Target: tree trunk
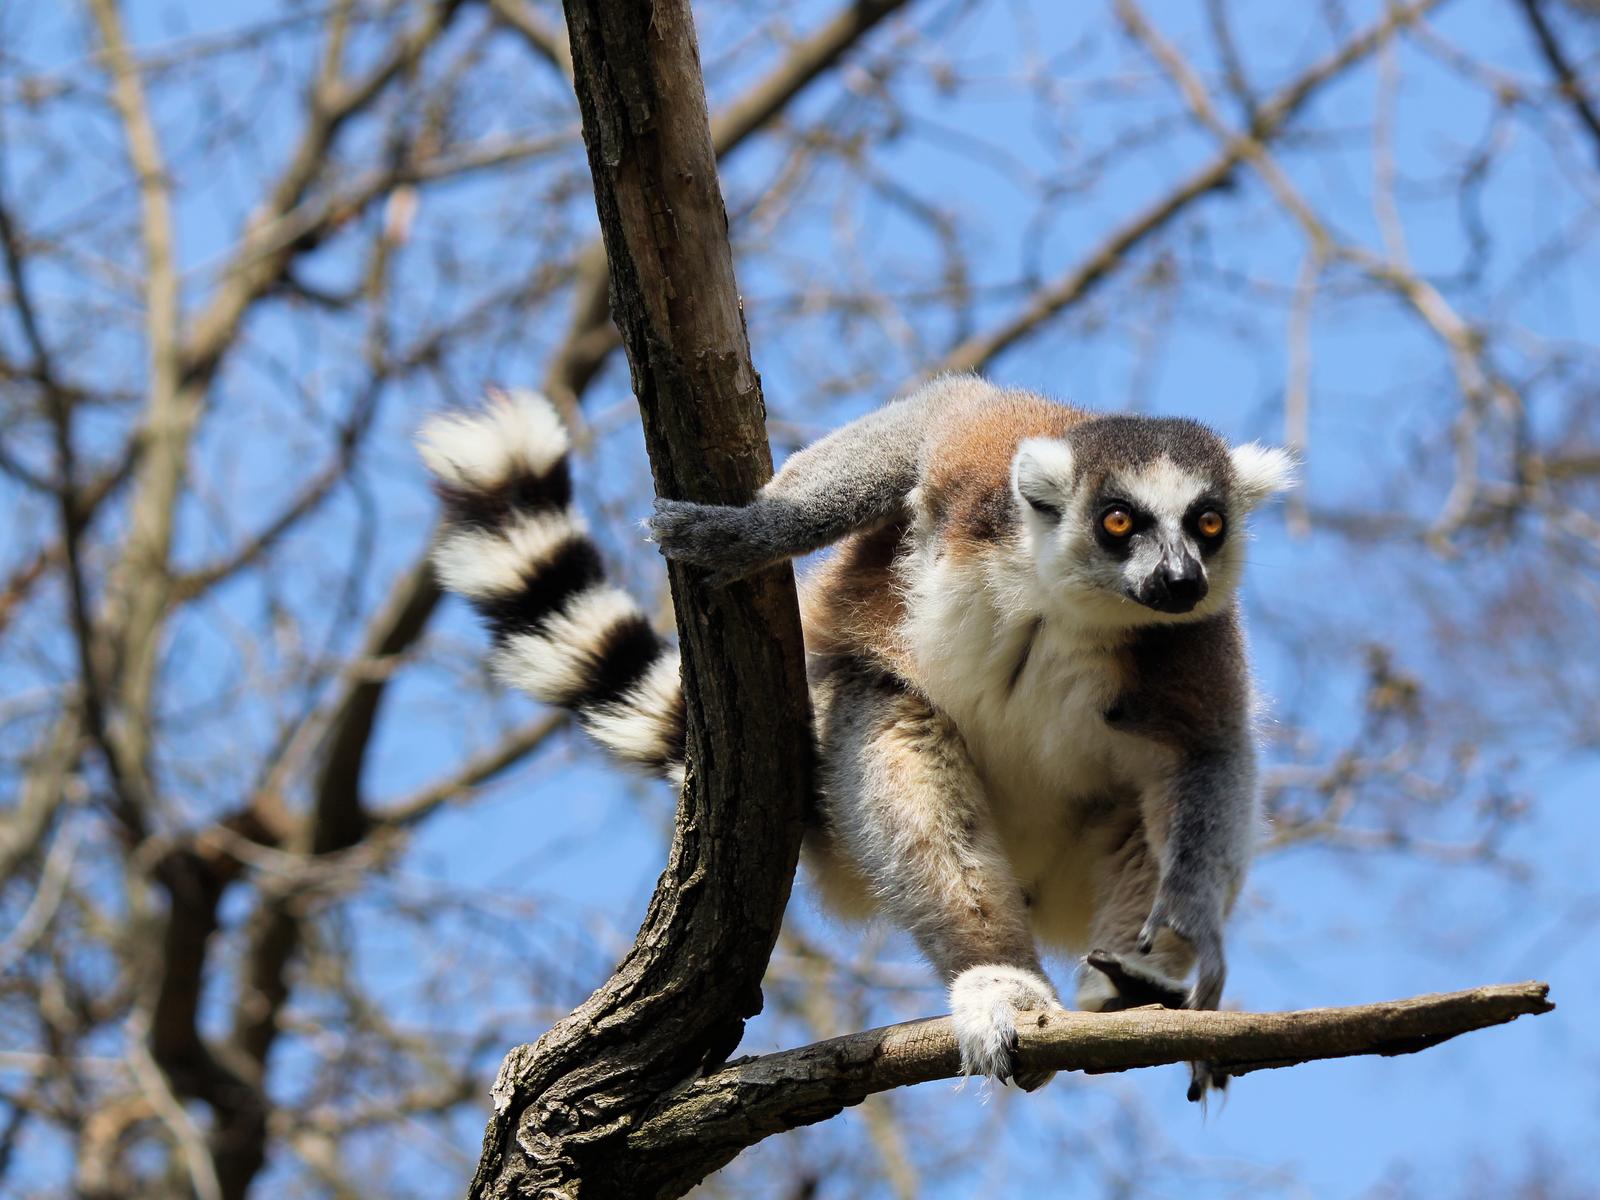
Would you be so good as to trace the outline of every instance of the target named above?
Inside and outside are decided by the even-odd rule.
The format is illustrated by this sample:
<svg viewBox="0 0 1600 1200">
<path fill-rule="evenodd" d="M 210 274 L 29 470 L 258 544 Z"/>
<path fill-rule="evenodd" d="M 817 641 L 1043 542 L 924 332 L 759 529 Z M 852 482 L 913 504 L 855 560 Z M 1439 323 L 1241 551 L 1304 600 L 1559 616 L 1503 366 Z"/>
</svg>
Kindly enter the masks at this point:
<svg viewBox="0 0 1600 1200">
<path fill-rule="evenodd" d="M 760 986 L 789 894 L 811 782 L 810 718 L 792 573 L 785 567 L 713 592 L 697 582 L 698 572 L 674 565 L 668 569 L 678 618 L 688 710 L 688 780 L 680 804 L 670 857 L 634 946 L 606 984 L 532 1046 L 515 1048 L 504 1062 L 472 1196 L 677 1196 L 730 1157 L 731 1151 L 667 1165 L 630 1147 L 625 1138 L 666 1093 L 726 1059 L 761 1006 Z M 747 502 L 772 472 L 759 380 L 751 361 L 733 269 L 690 8 L 686 0 L 639 3 L 573 0 L 565 5 L 583 126 L 610 269 L 612 309 L 627 351 L 657 489 L 662 496 L 723 504 Z"/>
</svg>

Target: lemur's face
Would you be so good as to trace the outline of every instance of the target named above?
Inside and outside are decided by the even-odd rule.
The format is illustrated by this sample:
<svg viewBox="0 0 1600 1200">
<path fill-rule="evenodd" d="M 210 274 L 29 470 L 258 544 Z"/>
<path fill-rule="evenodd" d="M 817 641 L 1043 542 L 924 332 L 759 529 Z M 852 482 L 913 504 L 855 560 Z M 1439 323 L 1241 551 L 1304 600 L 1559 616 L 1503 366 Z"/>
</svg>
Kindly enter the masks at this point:
<svg viewBox="0 0 1600 1200">
<path fill-rule="evenodd" d="M 1119 416 L 1094 418 L 1072 430 L 1066 439 L 1032 439 L 1021 443 L 1013 462 L 1012 480 L 1026 541 L 1041 585 L 1081 614 L 1129 624 L 1201 618 L 1226 607 L 1236 589 L 1242 565 L 1243 518 L 1254 506 L 1289 484 L 1292 464 L 1286 453 L 1252 444 L 1231 449 L 1209 430 L 1188 420 Z"/>
</svg>

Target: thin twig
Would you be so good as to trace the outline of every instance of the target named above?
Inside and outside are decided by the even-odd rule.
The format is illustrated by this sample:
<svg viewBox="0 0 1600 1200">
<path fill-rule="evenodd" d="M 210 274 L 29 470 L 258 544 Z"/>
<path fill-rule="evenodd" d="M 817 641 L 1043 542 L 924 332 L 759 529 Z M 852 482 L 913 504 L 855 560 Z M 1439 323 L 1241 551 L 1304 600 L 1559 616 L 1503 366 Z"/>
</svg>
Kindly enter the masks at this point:
<svg viewBox="0 0 1600 1200">
<path fill-rule="evenodd" d="M 1572 64 L 1544 13 L 1542 0 L 1518 0 L 1544 56 L 1558 82 L 1560 94 L 1568 100 L 1578 121 L 1589 133 L 1595 144 L 1596 157 L 1600 161 L 1600 114 L 1590 101 Z"/>
</svg>

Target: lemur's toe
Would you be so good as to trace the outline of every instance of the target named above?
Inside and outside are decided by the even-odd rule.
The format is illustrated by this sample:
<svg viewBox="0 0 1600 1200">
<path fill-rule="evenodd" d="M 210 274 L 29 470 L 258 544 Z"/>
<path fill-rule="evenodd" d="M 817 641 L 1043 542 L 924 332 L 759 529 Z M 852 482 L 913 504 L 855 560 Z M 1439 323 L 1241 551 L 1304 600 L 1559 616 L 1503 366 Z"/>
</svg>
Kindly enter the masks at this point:
<svg viewBox="0 0 1600 1200">
<path fill-rule="evenodd" d="M 1191 1072 L 1191 1080 L 1187 1093 L 1187 1099 L 1191 1102 L 1204 1103 L 1212 1093 L 1225 1094 L 1230 1077 L 1226 1071 L 1209 1063 L 1201 1062 L 1193 1062 L 1189 1064 Z"/>
<path fill-rule="evenodd" d="M 661 547 L 664 553 L 673 556 L 683 548 L 683 543 L 693 528 L 702 510 L 706 507 L 692 502 L 657 499 L 654 504 L 654 513 L 645 521 L 650 539 Z"/>
<path fill-rule="evenodd" d="M 1057 1072 L 1053 1070 L 1030 1072 L 1020 1072 L 1013 1075 L 1013 1081 L 1019 1089 L 1025 1092 L 1033 1092 L 1042 1087 L 1055 1077 Z"/>
<path fill-rule="evenodd" d="M 745 540 L 741 517 L 743 510 L 736 507 L 705 505 L 691 502 L 658 499 L 647 525 L 651 538 L 667 557 L 706 566 L 726 567 L 731 561 L 742 560 Z"/>
<path fill-rule="evenodd" d="M 748 576 L 788 556 L 782 548 L 774 548 L 768 509 L 759 505 L 745 506 L 706 505 L 676 500 L 657 500 L 653 516 L 646 522 L 651 538 L 668 558 L 701 567 L 711 572 L 704 581 L 712 586 L 721 586 Z"/>
</svg>

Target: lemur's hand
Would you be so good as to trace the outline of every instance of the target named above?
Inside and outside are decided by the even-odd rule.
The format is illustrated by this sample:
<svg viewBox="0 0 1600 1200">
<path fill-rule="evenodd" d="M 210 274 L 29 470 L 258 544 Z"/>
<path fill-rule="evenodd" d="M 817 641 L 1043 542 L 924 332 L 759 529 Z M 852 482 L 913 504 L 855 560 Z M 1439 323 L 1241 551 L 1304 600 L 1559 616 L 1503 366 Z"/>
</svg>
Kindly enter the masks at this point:
<svg viewBox="0 0 1600 1200">
<path fill-rule="evenodd" d="M 1003 1082 L 1009 1078 L 1025 1091 L 1033 1091 L 1053 1078 L 1055 1071 L 1016 1072 L 1016 1053 L 1018 1048 L 1017 1015 L 1025 1011 L 1065 1012 L 1050 981 L 1034 971 L 1010 965 L 985 965 L 968 968 L 956 977 L 950 988 L 951 1008 L 964 1074 L 986 1076 Z"/>
<path fill-rule="evenodd" d="M 1164 928 L 1190 944 L 1196 955 L 1196 979 L 1184 1006 L 1191 1009 L 1215 1010 L 1219 1005 L 1227 974 L 1223 943 L 1220 905 L 1175 895 L 1163 888 L 1140 934 L 1139 951 L 1148 954 L 1153 948 L 1156 935 Z M 1190 1101 L 1203 1102 L 1209 1092 L 1226 1090 L 1228 1075 L 1208 1063 L 1194 1061 L 1191 1065 L 1191 1082 L 1187 1094 Z"/>
<path fill-rule="evenodd" d="M 1215 1010 L 1219 1004 L 1227 973 L 1223 942 L 1220 906 L 1176 896 L 1162 889 L 1139 936 L 1139 950 L 1146 955 L 1153 950 L 1156 936 L 1163 929 L 1167 929 L 1190 945 L 1196 956 L 1196 979 L 1185 1006 L 1192 1009 Z"/>
<path fill-rule="evenodd" d="M 753 573 L 784 556 L 773 549 L 770 522 L 763 521 L 759 506 L 725 506 L 659 499 L 647 524 L 650 537 L 668 558 L 690 563 L 713 571 L 708 582 L 718 587 Z"/>
</svg>

